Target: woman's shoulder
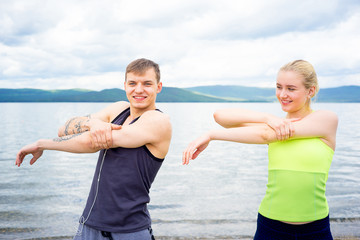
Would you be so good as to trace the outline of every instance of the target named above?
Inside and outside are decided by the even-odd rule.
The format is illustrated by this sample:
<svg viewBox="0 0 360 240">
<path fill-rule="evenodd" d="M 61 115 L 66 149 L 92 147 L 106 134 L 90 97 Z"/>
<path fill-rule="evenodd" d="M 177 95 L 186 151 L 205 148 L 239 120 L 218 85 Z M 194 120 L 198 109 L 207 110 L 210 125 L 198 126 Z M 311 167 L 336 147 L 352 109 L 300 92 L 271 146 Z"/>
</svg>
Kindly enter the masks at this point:
<svg viewBox="0 0 360 240">
<path fill-rule="evenodd" d="M 320 120 L 333 121 L 338 121 L 338 117 L 336 113 L 332 111 L 328 110 L 317 110 L 308 115 L 309 118 L 315 118 Z"/>
</svg>

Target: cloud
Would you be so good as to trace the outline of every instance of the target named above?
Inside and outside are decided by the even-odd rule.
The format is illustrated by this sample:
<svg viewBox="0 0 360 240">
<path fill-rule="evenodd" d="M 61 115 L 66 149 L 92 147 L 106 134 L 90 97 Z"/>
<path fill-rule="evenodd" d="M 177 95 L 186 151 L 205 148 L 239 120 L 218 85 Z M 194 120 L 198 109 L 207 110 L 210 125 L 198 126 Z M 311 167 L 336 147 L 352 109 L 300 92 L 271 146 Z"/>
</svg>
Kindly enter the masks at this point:
<svg viewBox="0 0 360 240">
<path fill-rule="evenodd" d="M 160 64 L 164 85 L 184 87 L 199 85 L 218 84 L 233 84 L 251 86 L 273 86 L 275 76 L 280 66 L 292 60 L 302 58 L 310 61 L 315 66 L 322 86 L 327 87 L 352 84 L 360 85 L 359 76 L 360 58 L 358 49 L 360 22 L 360 3 L 353 1 L 330 0 L 326 1 L 302 1 L 296 3 L 282 0 L 268 1 L 261 0 L 249 1 L 228 0 L 224 1 L 206 0 L 194 1 L 147 1 L 143 0 L 125 1 L 106 0 L 102 1 L 88 0 L 75 1 L 65 0 L 60 2 L 51 0 L 45 2 L 38 0 L 0 1 L 0 87 L 73 88 L 86 88 L 98 90 L 123 85 L 123 72 L 130 61 L 140 57 L 152 59 Z"/>
</svg>

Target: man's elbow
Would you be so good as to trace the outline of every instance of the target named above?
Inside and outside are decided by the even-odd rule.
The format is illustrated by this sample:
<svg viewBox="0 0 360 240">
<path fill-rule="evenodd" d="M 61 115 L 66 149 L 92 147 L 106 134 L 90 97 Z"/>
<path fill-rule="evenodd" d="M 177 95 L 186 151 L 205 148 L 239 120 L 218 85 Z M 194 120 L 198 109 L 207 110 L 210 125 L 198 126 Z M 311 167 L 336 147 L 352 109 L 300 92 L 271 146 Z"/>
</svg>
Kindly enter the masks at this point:
<svg viewBox="0 0 360 240">
<path fill-rule="evenodd" d="M 100 150 L 101 150 L 101 148 L 97 146 L 96 145 L 92 140 L 92 139 L 88 133 L 88 136 L 84 138 L 82 138 L 81 144 L 86 150 L 86 152 L 90 153 L 94 153 Z"/>
<path fill-rule="evenodd" d="M 65 126 L 61 126 L 58 130 L 58 137 L 62 137 L 65 136 L 65 132 L 64 134 L 65 130 Z"/>
</svg>

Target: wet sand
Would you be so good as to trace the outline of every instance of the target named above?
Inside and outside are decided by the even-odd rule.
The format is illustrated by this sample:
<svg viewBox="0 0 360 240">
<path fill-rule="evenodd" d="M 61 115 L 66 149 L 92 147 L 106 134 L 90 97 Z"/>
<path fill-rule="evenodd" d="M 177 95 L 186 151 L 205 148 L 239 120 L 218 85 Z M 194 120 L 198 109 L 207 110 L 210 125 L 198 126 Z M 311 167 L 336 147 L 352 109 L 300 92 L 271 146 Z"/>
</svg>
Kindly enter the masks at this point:
<svg viewBox="0 0 360 240">
<path fill-rule="evenodd" d="M 228 236 L 210 237 L 190 237 L 192 238 L 186 237 L 178 237 L 160 236 L 156 236 L 156 240 L 227 240 L 231 239 L 246 240 L 252 240 L 252 238 L 246 237 Z M 63 237 L 59 236 L 61 237 L 40 238 L 36 238 L 28 239 L 29 240 L 72 240 L 72 237 Z M 360 237 L 334 237 L 334 240 L 360 240 Z"/>
</svg>

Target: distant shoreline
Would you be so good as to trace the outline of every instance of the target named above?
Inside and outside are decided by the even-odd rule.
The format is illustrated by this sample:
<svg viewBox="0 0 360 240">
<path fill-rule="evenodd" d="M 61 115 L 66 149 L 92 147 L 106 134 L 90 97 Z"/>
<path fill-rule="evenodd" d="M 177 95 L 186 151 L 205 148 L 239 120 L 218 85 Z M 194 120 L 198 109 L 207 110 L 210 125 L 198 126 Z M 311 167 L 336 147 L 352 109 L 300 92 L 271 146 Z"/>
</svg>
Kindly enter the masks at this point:
<svg viewBox="0 0 360 240">
<path fill-rule="evenodd" d="M 157 102 L 237 102 L 242 103 L 257 102 L 264 103 L 277 101 L 274 88 L 263 88 L 239 86 L 213 85 L 215 86 L 204 86 L 188 88 L 163 87 L 161 92 L 157 96 Z M 124 90 L 118 88 L 108 89 L 97 91 L 82 89 L 48 90 L 23 88 L 25 89 L 10 89 L 0 88 L 0 102 L 105 102 L 128 101 Z M 315 102 L 346 103 L 360 103 L 360 86 L 341 86 L 343 87 L 321 89 L 315 97 Z"/>
</svg>

